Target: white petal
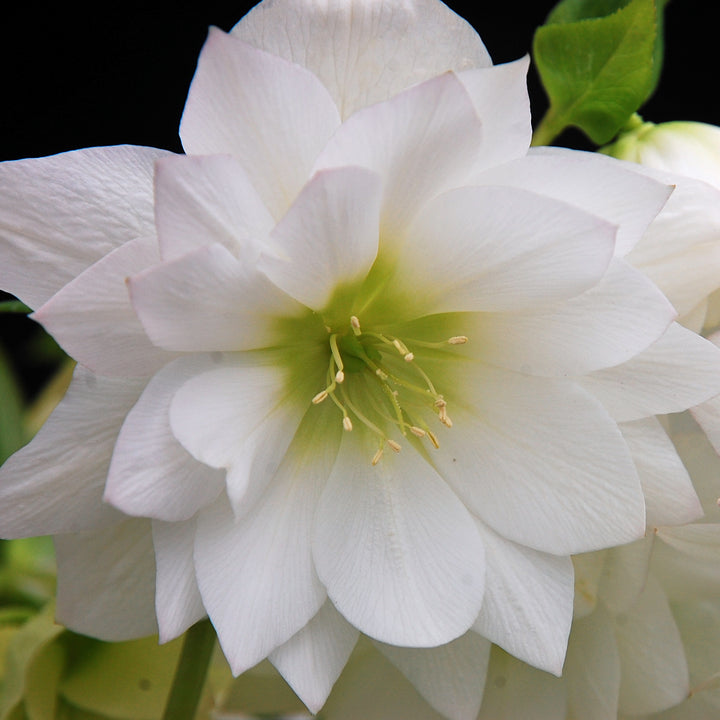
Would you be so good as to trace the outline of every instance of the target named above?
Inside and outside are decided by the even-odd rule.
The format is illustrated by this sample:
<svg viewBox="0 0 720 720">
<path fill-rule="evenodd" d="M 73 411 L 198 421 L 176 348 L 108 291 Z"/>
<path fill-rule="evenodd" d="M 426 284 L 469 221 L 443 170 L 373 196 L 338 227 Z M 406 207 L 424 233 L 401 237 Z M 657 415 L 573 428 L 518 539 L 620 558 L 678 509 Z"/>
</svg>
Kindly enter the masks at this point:
<svg viewBox="0 0 720 720">
<path fill-rule="evenodd" d="M 424 205 L 409 228 L 408 235 L 413 240 L 404 247 L 400 258 L 397 282 L 409 284 L 417 291 L 419 277 L 423 295 L 412 305 L 416 314 L 469 311 L 499 311 L 533 309 L 578 295 L 598 283 L 606 271 L 613 254 L 615 228 L 608 223 L 575 208 L 537 194 L 511 188 L 463 188 L 446 193 Z"/>
<path fill-rule="evenodd" d="M 381 179 L 376 174 L 360 168 L 341 168 L 318 172 L 302 191 L 293 205 L 271 234 L 268 245 L 268 253 L 261 257 L 259 267 L 277 286 L 297 300 L 316 310 L 323 309 L 336 287 L 362 279 L 371 267 L 377 254 L 381 192 Z"/>
<path fill-rule="evenodd" d="M 627 423 L 621 423 L 619 427 L 628 446 L 639 474 L 646 505 L 646 522 L 649 527 L 687 523 L 702 517 L 703 511 L 689 475 L 666 432 L 656 418 L 652 417 Z"/>
<path fill-rule="evenodd" d="M 660 183 L 639 173 L 630 163 L 623 163 L 600 154 L 554 147 L 532 148 L 526 157 L 490 169 L 472 177 L 472 184 L 507 185 L 523 188 L 561 200 L 607 220 L 619 228 L 616 246 L 616 254 L 622 258 L 638 242 L 650 223 L 662 209 L 672 190 L 668 184 Z"/>
<path fill-rule="evenodd" d="M 485 597 L 479 616 L 473 627 L 475 631 L 495 642 L 516 657 L 544 670 L 561 675 L 573 612 L 573 565 L 569 557 L 560 557 L 525 548 L 500 537 L 478 520 L 478 527 L 485 543 L 487 568 Z"/>
<path fill-rule="evenodd" d="M 439 435 L 440 449 L 430 456 L 444 478 L 472 511 L 503 537 L 541 551 L 565 555 L 623 543 L 643 536 L 645 529 L 644 503 L 639 479 L 627 447 L 615 423 L 597 401 L 571 381 L 536 378 L 479 365 L 465 367 L 465 381 L 456 397 L 446 396 L 454 427 Z"/>
<path fill-rule="evenodd" d="M 57 535 L 54 539 L 58 566 L 57 617 L 60 622 L 74 631 L 108 641 L 128 640 L 157 633 L 154 601 L 155 579 L 155 567 L 150 520 L 127 519 L 106 529 L 78 534 Z"/>
<path fill-rule="evenodd" d="M 353 626 L 346 622 L 330 601 L 326 601 L 310 622 L 288 641 L 272 652 L 269 659 L 311 711 L 315 714 L 321 709 L 347 661 L 357 641 L 359 633 Z"/>
<path fill-rule="evenodd" d="M 3 163 L 0 169 L 0 251 L 4 259 L 0 271 L 0 286 L 19 297 L 31 307 L 37 308 L 84 270 L 117 247 L 132 239 L 153 234 L 153 164 L 156 159 L 171 155 L 166 151 L 143 147 L 117 146 L 84 149 L 49 157 Z"/>
<path fill-rule="evenodd" d="M 170 407 L 170 423 L 174 435 L 192 456 L 211 467 L 228 469 L 226 482 L 229 498 L 236 513 L 240 514 L 240 507 L 250 507 L 273 477 L 299 425 L 308 403 L 297 402 L 296 389 L 288 385 L 281 369 L 273 366 L 245 366 L 238 364 L 197 375 L 186 382 L 175 394 Z"/>
<path fill-rule="evenodd" d="M 190 155 L 231 154 L 241 163 L 253 185 L 276 220 L 282 216 L 309 176 L 313 162 L 340 122 L 336 106 L 321 82 L 304 68 L 251 46 L 212 27 L 208 39 L 200 55 L 197 70 L 191 85 L 181 124 L 180 133 L 185 151 Z"/>
<path fill-rule="evenodd" d="M 645 537 L 634 542 L 612 548 L 606 551 L 599 584 L 599 596 L 607 609 L 614 614 L 625 612 L 635 603 L 646 586 L 649 569 L 650 557 L 655 544 L 653 532 L 648 532 Z"/>
<path fill-rule="evenodd" d="M 97 377 L 78 366 L 67 394 L 31 442 L 6 461 L 0 471 L 0 536 L 5 537 L 22 537 L 88 530 L 107 526 L 119 518 L 120 514 L 101 501 L 113 447 L 124 418 L 140 394 L 144 381 Z"/>
<path fill-rule="evenodd" d="M 716 452 L 720 453 L 720 395 L 707 401 L 692 409 L 692 414 L 706 435 Z"/>
<path fill-rule="evenodd" d="M 565 688 L 563 680 L 525 664 L 509 655 L 497 647 L 493 646 L 483 702 L 478 720 L 566 720 Z"/>
<path fill-rule="evenodd" d="M 152 534 L 157 571 L 156 580 L 155 605 L 159 630 L 159 638 L 161 643 L 167 642 L 179 636 L 195 623 L 206 615 L 195 576 L 193 557 L 193 549 L 195 534 L 195 518 L 182 522 L 164 522 L 156 520 L 152 521 Z"/>
<path fill-rule="evenodd" d="M 173 434 L 170 425 L 170 404 L 177 389 L 194 376 L 217 366 L 217 359 L 204 355 L 194 355 L 188 358 L 182 358 L 164 368 L 151 379 L 139 400 L 127 416 L 117 439 L 110 465 L 104 499 L 127 514 L 175 521 L 188 519 L 200 508 L 212 502 L 224 486 L 224 473 L 200 463 L 183 448 Z"/>
<path fill-rule="evenodd" d="M 659 528 L 651 562 L 654 575 L 658 578 L 669 597 L 673 600 L 683 600 L 703 598 L 717 598 L 720 588 L 720 524 L 714 523 L 690 524 L 685 526 Z"/>
<path fill-rule="evenodd" d="M 32 315 L 54 337 L 67 353 L 94 372 L 108 376 L 140 377 L 149 375 L 174 358 L 173 354 L 155 347 L 147 336 L 130 303 L 126 279 L 159 261 L 156 238 L 151 236 L 130 241 L 110 253 L 84 271 L 56 294 Z"/>
<path fill-rule="evenodd" d="M 630 421 L 656 414 L 678 412 L 701 403 L 720 392 L 720 350 L 705 339 L 677 324 L 673 323 L 663 335 L 646 350 L 628 361 L 616 367 L 599 370 L 581 379 L 582 385 L 600 399 L 613 417 L 619 421 Z"/>
<path fill-rule="evenodd" d="M 155 344 L 168 349 L 193 352 L 208 351 L 242 350 L 265 347 L 277 341 L 277 331 L 272 319 L 297 314 L 299 306 L 274 286 L 256 267 L 256 259 L 251 257 L 238 260 L 222 245 L 213 243 L 172 261 L 158 265 L 133 277 L 128 281 L 132 303 L 148 335 Z M 247 247 L 248 254 L 255 252 Z"/>
<path fill-rule="evenodd" d="M 596 609 L 598 605 L 599 585 L 609 550 L 600 550 L 571 556 L 575 574 L 574 618 L 585 618 Z"/>
<path fill-rule="evenodd" d="M 479 318 L 477 330 L 471 334 L 482 338 L 483 357 L 489 362 L 527 373 L 552 376 L 574 375 L 620 364 L 632 358 L 659 338 L 677 314 L 669 302 L 644 275 L 615 259 L 610 265 L 607 273 L 598 284 L 584 293 L 568 300 L 551 310 L 510 314 L 495 313 Z"/>
<path fill-rule="evenodd" d="M 278 0 L 259 4 L 233 28 L 232 34 L 253 45 L 308 68 L 325 84 L 345 119 L 360 108 L 389 98 L 407 87 L 441 74 L 446 71 L 489 66 L 491 62 L 488 53 L 474 29 L 442 3 L 431 0 L 407 0 L 403 3 L 369 0 L 353 0 L 349 2 L 306 0 L 300 3 Z"/>
<path fill-rule="evenodd" d="M 434 195 L 462 183 L 479 152 L 482 134 L 480 122 L 467 92 L 454 74 L 448 73 L 411 88 L 389 100 L 360 110 L 343 124 L 333 136 L 316 162 L 315 169 L 353 165 L 369 168 L 380 174 L 384 181 L 381 223 L 382 242 L 397 243 L 403 238 L 409 222 L 422 204 Z"/>
<path fill-rule="evenodd" d="M 204 603 L 234 674 L 240 674 L 257 663 L 300 630 L 317 613 L 327 595 L 314 570 L 311 547 L 311 529 L 316 506 L 334 461 L 329 445 L 339 446 L 340 424 L 314 414 L 300 428 L 270 486 L 254 507 L 237 522 L 228 502 L 223 498 L 199 514 L 195 550 L 198 583 Z M 333 408 L 328 407 L 325 416 L 334 415 Z"/>
<path fill-rule="evenodd" d="M 470 95 L 482 124 L 482 148 L 474 169 L 476 171 L 488 167 L 492 167 L 525 156 L 528 150 L 532 133 L 529 99 L 526 80 L 529 63 L 529 56 L 516 61 L 491 67 L 468 70 L 457 73 L 458 77 Z"/>
<path fill-rule="evenodd" d="M 377 446 L 369 437 L 365 443 L 359 428 L 344 437 L 339 456 L 319 504 L 313 548 L 316 568 L 331 600 L 349 621 L 371 637 L 393 644 L 424 647 L 446 643 L 464 633 L 477 617 L 482 600 L 485 567 L 483 545 L 470 514 L 429 464 L 408 444 L 398 456 L 388 450 L 375 467 L 369 463 Z"/>
<path fill-rule="evenodd" d="M 622 671 L 619 702 L 619 712 L 634 715 L 657 712 L 683 701 L 687 695 L 689 688 L 688 670 L 681 638 L 664 594 L 653 577 L 649 576 L 645 590 L 630 612 L 615 617 L 615 628 Z"/>
<path fill-rule="evenodd" d="M 619 655 L 611 621 L 606 611 L 599 609 L 589 616 L 574 622 L 569 642 L 565 675 L 567 691 L 569 716 L 589 720 L 617 720 L 621 671 Z"/>
<path fill-rule="evenodd" d="M 481 705 L 491 645 L 489 641 L 471 631 L 452 642 L 435 648 L 407 648 L 377 643 L 377 647 L 409 679 L 424 698 L 439 712 L 451 720 L 475 720 Z"/>
<path fill-rule="evenodd" d="M 708 184 L 685 177 L 653 171 L 650 176 L 667 184 L 675 183 L 675 188 L 664 208 L 651 224 L 640 242 L 627 257 L 627 261 L 647 274 L 660 288 L 674 305 L 680 315 L 685 315 L 720 286 L 720 191 Z M 642 167 L 641 172 L 648 173 L 648 169 Z"/>
<path fill-rule="evenodd" d="M 224 245 L 232 252 L 246 239 L 264 236 L 274 225 L 273 219 L 239 162 L 230 156 L 214 155 L 205 157 L 178 156 L 158 161 L 155 174 L 155 217 L 162 259 L 168 261 L 203 246 L 217 242 Z"/>
</svg>

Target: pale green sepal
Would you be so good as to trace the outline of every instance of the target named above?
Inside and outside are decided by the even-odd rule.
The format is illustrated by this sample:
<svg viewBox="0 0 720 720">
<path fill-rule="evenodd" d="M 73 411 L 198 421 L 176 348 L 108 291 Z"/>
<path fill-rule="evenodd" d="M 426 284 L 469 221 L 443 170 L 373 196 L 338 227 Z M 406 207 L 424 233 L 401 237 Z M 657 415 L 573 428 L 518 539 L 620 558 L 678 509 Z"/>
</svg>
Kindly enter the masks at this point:
<svg viewBox="0 0 720 720">
<path fill-rule="evenodd" d="M 539 28 L 534 36 L 533 51 L 534 59 L 550 101 L 550 109 L 536 132 L 533 144 L 546 144 L 568 125 L 577 126 L 599 145 L 608 142 L 648 97 L 655 81 L 653 64 L 657 30 L 655 0 L 634 0 L 617 9 L 623 2 L 580 2 L 573 0 L 561 4 L 549 18 L 549 23 Z M 612 12 L 602 17 L 592 16 L 604 7 Z"/>
</svg>

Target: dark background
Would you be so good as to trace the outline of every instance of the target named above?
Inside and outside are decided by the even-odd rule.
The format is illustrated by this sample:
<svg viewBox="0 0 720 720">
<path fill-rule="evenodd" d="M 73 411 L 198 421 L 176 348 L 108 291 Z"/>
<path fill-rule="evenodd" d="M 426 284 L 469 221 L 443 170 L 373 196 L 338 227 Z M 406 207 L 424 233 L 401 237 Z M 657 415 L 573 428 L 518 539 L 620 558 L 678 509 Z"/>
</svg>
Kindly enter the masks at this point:
<svg viewBox="0 0 720 720">
<path fill-rule="evenodd" d="M 96 3 L 93 10 L 75 3 L 17 3 L 3 11 L 0 50 L 0 160 L 46 155 L 86 146 L 131 143 L 181 151 L 177 129 L 196 60 L 210 24 L 228 31 L 254 3 L 202 0 L 195 3 L 160 4 Z M 671 0 L 666 11 L 666 63 L 660 86 L 642 113 L 649 120 L 691 119 L 720 124 L 720 101 L 718 94 L 717 34 L 713 0 Z M 470 5 L 451 1 L 450 6 L 474 24 L 496 62 L 511 61 L 530 51 L 534 29 L 541 24 L 555 2 L 540 0 L 530 2 L 477 0 Z M 53 368 L 55 356 L 51 351 L 43 363 L 37 344 L 45 342 L 32 322 L 21 316 L 0 316 L 0 343 L 9 354 L 29 398 Z M 534 116 L 539 119 L 547 105 L 537 77 L 531 68 L 529 87 Z M 591 150 L 591 146 L 580 132 L 570 130 L 560 138 L 560 144 Z"/>
</svg>

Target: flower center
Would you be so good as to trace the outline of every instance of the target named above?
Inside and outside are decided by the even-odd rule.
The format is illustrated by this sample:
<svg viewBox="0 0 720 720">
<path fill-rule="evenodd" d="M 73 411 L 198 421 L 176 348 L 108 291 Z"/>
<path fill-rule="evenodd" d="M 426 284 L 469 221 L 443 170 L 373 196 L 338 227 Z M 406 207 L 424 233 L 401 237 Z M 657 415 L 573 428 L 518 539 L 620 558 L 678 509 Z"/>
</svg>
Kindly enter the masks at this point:
<svg viewBox="0 0 720 720">
<path fill-rule="evenodd" d="M 386 428 L 394 427 L 406 438 L 408 433 L 422 439 L 427 439 L 434 448 L 439 448 L 438 439 L 422 417 L 428 407 L 447 428 L 453 427 L 447 411 L 447 403 L 442 393 L 438 391 L 427 373 L 417 363 L 414 353 L 402 339 L 391 335 L 363 330 L 358 317 L 353 315 L 345 328 L 338 332 L 328 327 L 330 352 L 325 387 L 312 398 L 313 404 L 319 404 L 330 398 L 342 414 L 342 425 L 347 432 L 352 431 L 354 422 L 360 422 L 378 437 L 379 447 L 372 459 L 372 465 L 379 463 L 386 445 L 396 452 L 400 452 L 402 445 L 389 437 Z M 441 342 L 412 341 L 411 345 L 420 348 L 440 348 L 444 346 L 465 344 L 469 339 L 464 336 L 454 336 Z"/>
</svg>

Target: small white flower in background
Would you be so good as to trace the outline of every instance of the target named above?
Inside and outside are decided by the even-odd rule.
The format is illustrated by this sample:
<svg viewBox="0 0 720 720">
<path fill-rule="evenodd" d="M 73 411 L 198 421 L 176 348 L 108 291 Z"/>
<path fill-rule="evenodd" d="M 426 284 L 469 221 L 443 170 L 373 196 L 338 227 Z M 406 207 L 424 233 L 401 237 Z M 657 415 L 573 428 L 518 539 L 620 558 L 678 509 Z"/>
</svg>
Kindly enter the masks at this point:
<svg viewBox="0 0 720 720">
<path fill-rule="evenodd" d="M 235 674 L 268 656 L 313 712 L 322 706 L 362 630 L 435 708 L 452 719 L 473 718 L 480 707 L 491 640 L 536 667 L 560 673 L 574 606 L 571 555 L 629 542 L 644 535 L 647 512 L 673 523 L 692 521 L 701 511 L 696 494 L 654 414 L 680 411 L 720 393 L 720 350 L 674 322 L 675 310 L 653 283 L 624 260 L 663 206 L 672 188 L 603 157 L 581 153 L 528 152 L 530 126 L 524 61 L 494 67 L 473 29 L 438 2 L 286 2 L 261 3 L 228 35 L 213 29 L 200 57 L 180 129 L 186 157 L 146 148 L 96 148 L 0 167 L 0 285 L 36 309 L 34 316 L 80 364 L 66 397 L 38 436 L 0 470 L 0 529 L 5 536 L 55 534 L 59 566 L 58 615 L 72 629 L 112 640 L 159 632 L 168 641 L 207 613 Z M 662 461 L 648 468 L 647 448 L 658 449 Z"/>
</svg>

